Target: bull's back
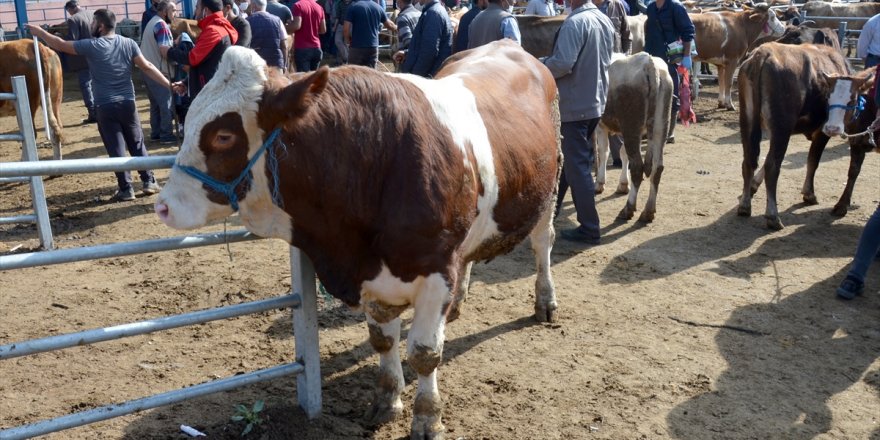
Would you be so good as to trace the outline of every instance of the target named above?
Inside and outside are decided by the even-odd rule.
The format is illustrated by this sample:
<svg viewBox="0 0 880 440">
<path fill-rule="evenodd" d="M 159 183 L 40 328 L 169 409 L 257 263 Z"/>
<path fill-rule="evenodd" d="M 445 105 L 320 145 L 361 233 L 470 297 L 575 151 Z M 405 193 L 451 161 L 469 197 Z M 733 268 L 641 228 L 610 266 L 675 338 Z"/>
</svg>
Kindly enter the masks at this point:
<svg viewBox="0 0 880 440">
<path fill-rule="evenodd" d="M 36 70 L 36 65 L 32 40 L 17 40 L 9 42 L 0 42 L 0 89 L 0 93 L 12 93 L 12 77 L 21 75 L 25 76 L 29 97 L 38 96 L 39 92 Z M 4 100 L 0 102 L 0 116 L 7 116 L 14 115 L 14 101 Z M 29 99 L 32 113 L 36 109 L 34 99 Z M 47 49 L 40 52 L 42 56 L 46 57 L 46 51 L 55 53 Z M 41 44 L 42 49 L 46 47 Z"/>
</svg>

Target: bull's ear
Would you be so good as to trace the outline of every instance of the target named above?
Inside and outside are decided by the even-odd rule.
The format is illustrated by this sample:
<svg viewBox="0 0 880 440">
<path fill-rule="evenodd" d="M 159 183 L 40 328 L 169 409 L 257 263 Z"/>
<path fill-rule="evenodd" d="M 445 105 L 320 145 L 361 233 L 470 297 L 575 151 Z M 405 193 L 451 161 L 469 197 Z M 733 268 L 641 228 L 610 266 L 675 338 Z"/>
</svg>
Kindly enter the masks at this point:
<svg viewBox="0 0 880 440">
<path fill-rule="evenodd" d="M 303 116 L 317 96 L 323 92 L 327 84 L 330 70 L 325 66 L 312 73 L 300 76 L 288 85 L 269 96 L 265 97 L 265 110 L 271 115 L 278 118 L 282 121 L 286 121 Z"/>
<path fill-rule="evenodd" d="M 836 77 L 837 76 L 830 75 L 824 72 L 824 71 L 820 71 L 818 72 L 819 76 L 818 78 L 820 82 L 826 85 L 830 86 L 832 82 Z"/>
</svg>

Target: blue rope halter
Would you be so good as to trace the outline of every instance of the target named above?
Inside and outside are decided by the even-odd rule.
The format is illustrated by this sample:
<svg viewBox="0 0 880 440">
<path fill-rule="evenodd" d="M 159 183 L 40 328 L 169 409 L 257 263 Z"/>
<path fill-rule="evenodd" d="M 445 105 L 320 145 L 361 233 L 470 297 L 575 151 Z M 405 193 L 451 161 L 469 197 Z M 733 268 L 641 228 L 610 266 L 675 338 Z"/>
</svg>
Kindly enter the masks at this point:
<svg viewBox="0 0 880 440">
<path fill-rule="evenodd" d="M 829 112 L 834 109 L 844 109 L 845 111 L 854 110 L 853 114 L 852 119 L 856 119 L 859 115 L 864 109 L 866 103 L 866 99 L 863 95 L 859 95 L 855 105 L 851 105 L 833 104 L 828 107 Z"/>
<path fill-rule="evenodd" d="M 252 178 L 251 169 L 259 158 L 275 141 L 278 137 L 281 129 L 276 127 L 249 161 L 239 176 L 232 181 L 227 183 L 222 182 L 191 166 L 180 165 L 176 163 L 174 166 L 214 190 L 226 196 L 233 210 L 239 211 L 238 198 L 235 190 L 241 184 L 243 180 L 247 178 L 250 185 Z M 278 176 L 277 169 L 274 169 L 274 185 L 272 197 L 277 206 L 280 199 L 278 193 Z M 277 160 L 273 157 L 269 158 L 273 168 L 277 168 Z"/>
</svg>

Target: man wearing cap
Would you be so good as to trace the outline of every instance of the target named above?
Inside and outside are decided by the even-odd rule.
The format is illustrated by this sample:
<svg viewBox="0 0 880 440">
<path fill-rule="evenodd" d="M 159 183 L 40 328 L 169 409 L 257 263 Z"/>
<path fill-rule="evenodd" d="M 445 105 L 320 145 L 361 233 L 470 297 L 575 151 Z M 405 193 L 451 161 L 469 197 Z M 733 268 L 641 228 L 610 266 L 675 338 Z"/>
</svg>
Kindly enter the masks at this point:
<svg viewBox="0 0 880 440">
<path fill-rule="evenodd" d="M 84 123 L 96 123 L 94 99 L 91 84 L 91 76 L 87 61 L 84 57 L 77 55 L 67 55 L 68 68 L 72 71 L 77 73 L 78 81 L 84 104 L 87 110 L 87 118 L 82 121 Z M 91 32 L 92 20 L 92 15 L 82 8 L 79 8 L 77 0 L 70 0 L 64 5 L 65 10 L 69 16 L 67 20 L 68 31 L 67 40 L 72 41 L 92 38 Z"/>
<path fill-rule="evenodd" d="M 176 11 L 176 5 L 172 2 L 165 0 L 160 0 L 154 4 L 157 12 L 146 25 L 140 46 L 143 56 L 150 62 L 167 78 L 172 78 L 172 68 L 160 49 L 162 47 L 171 48 L 173 41 L 169 25 Z M 176 139 L 172 132 L 172 95 L 170 89 L 144 75 L 143 80 L 146 86 L 149 101 L 151 134 L 150 139 L 165 144 L 176 144 Z"/>
</svg>

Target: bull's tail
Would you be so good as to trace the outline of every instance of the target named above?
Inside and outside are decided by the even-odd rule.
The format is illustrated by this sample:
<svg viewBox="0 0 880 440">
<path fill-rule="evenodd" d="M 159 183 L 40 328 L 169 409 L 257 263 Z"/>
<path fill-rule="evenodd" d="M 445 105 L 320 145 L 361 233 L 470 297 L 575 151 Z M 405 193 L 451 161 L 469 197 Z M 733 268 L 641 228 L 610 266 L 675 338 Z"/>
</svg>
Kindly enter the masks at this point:
<svg viewBox="0 0 880 440">
<path fill-rule="evenodd" d="M 43 73 L 46 111 L 47 111 L 50 129 L 52 136 L 51 140 L 55 148 L 57 159 L 61 159 L 61 146 L 63 143 L 63 127 L 60 118 L 60 109 L 63 90 L 63 85 L 62 70 L 59 57 L 56 53 L 43 44 L 39 43 L 41 66 Z"/>
<path fill-rule="evenodd" d="M 653 114 L 649 116 L 653 122 L 651 126 L 651 132 L 648 136 L 649 142 L 644 161 L 644 175 L 650 178 L 655 158 L 662 160 L 663 152 L 672 119 L 671 114 L 671 106 L 674 89 L 671 76 L 666 66 L 654 63 L 655 73 L 652 77 L 653 81 L 649 81 L 650 86 L 649 102 L 653 104 Z"/>
</svg>

